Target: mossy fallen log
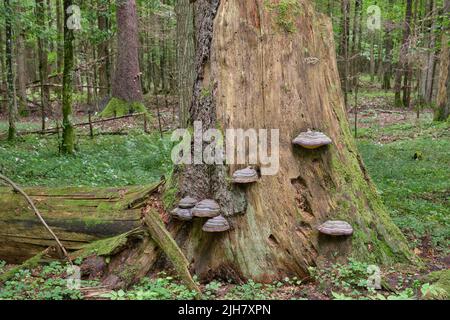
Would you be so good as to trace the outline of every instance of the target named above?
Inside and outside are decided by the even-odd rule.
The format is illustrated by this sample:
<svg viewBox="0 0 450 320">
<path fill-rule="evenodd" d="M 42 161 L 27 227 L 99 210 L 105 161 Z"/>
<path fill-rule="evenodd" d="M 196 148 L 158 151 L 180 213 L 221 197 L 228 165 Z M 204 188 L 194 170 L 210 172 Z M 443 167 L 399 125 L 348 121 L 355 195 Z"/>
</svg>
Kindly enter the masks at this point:
<svg viewBox="0 0 450 320">
<path fill-rule="evenodd" d="M 66 248 L 70 251 L 78 250 L 85 245 L 94 241 L 122 234 L 134 229 L 140 225 L 141 212 L 140 208 L 147 196 L 157 189 L 158 184 L 144 186 L 119 188 L 29 188 L 23 189 L 32 199 L 47 222 Z M 15 264 L 23 262 L 49 247 L 54 245 L 54 241 L 36 218 L 26 202 L 21 196 L 13 192 L 8 188 L 0 188 L 0 259 Z"/>
</svg>

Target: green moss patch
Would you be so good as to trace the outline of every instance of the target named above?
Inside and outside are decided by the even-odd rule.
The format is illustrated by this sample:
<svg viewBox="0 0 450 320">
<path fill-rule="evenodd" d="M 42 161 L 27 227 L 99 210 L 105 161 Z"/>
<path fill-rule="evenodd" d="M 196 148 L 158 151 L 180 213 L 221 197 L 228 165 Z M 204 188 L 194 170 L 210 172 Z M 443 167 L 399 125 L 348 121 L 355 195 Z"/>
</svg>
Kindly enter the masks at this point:
<svg viewBox="0 0 450 320">
<path fill-rule="evenodd" d="M 129 114 L 138 113 L 149 113 L 142 102 L 129 102 L 113 97 L 110 101 L 106 107 L 99 115 L 101 117 L 106 117 L 104 118 L 113 117 L 117 117 L 124 116 Z"/>
</svg>

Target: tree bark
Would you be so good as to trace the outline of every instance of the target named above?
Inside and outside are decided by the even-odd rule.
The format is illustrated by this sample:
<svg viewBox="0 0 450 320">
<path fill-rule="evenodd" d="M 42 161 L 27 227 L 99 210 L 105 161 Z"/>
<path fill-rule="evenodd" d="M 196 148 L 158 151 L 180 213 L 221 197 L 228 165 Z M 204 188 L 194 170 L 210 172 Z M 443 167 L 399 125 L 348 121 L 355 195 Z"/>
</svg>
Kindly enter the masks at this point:
<svg viewBox="0 0 450 320">
<path fill-rule="evenodd" d="M 104 40 L 99 44 L 97 50 L 98 56 L 101 60 L 98 72 L 99 78 L 99 88 L 100 86 L 99 94 L 100 100 L 107 96 L 111 94 L 110 56 L 109 49 L 109 40 L 106 36 L 106 34 L 109 30 L 109 20 L 108 13 L 109 7 L 102 7 L 98 14 L 98 28 L 103 32 L 104 36 Z M 101 5 L 104 1 L 99 0 L 97 5 Z"/>
<path fill-rule="evenodd" d="M 27 114 L 27 96 L 26 89 L 27 79 L 26 56 L 25 47 L 26 37 L 25 30 L 19 27 L 19 33 L 17 36 L 16 54 L 17 54 L 16 64 L 17 76 L 17 86 L 18 106 L 18 110 L 21 115 Z M 19 8 L 20 12 L 24 11 L 20 8 Z"/>
<path fill-rule="evenodd" d="M 392 69 L 393 61 L 393 56 L 392 52 L 393 48 L 392 30 L 393 30 L 392 26 L 393 22 L 391 21 L 386 21 L 384 29 L 384 39 L 385 55 L 384 68 L 383 77 L 382 90 L 390 90 L 391 88 Z M 392 6 L 394 1 L 390 0 L 388 5 Z"/>
<path fill-rule="evenodd" d="M 17 132 L 16 128 L 17 108 L 15 92 L 15 88 L 13 68 L 13 45 L 12 20 L 13 11 L 9 0 L 5 0 L 4 3 L 6 14 L 5 26 L 6 42 L 6 56 L 7 78 L 7 89 L 8 111 L 9 126 L 8 133 L 8 140 L 12 140 L 15 139 Z"/>
<path fill-rule="evenodd" d="M 47 42 L 44 38 L 44 32 L 47 28 L 46 21 L 46 15 L 45 11 L 46 7 L 44 0 L 36 0 L 36 17 L 38 26 L 42 29 L 38 37 L 38 46 L 39 66 L 39 70 L 41 98 L 41 127 L 43 132 L 45 130 L 46 122 L 46 113 L 49 109 L 50 92 L 48 84 L 48 63 Z"/>
<path fill-rule="evenodd" d="M 450 51 L 449 44 L 450 38 L 448 34 L 449 31 L 447 26 L 446 30 L 443 30 L 441 43 L 442 45 L 440 57 L 440 67 L 439 65 L 440 73 L 438 87 L 437 102 L 436 100 L 437 106 L 434 115 L 434 119 L 437 121 L 444 121 L 449 119 L 450 113 Z M 449 18 L 450 14 L 450 0 L 445 0 L 444 9 L 444 17 Z"/>
<path fill-rule="evenodd" d="M 118 0 L 117 14 L 118 32 L 118 53 L 115 77 L 112 92 L 113 96 L 128 102 L 142 101 L 142 92 L 140 82 L 140 72 L 138 54 L 139 41 L 138 40 L 137 17 L 135 0 Z"/>
<path fill-rule="evenodd" d="M 64 0 L 64 65 L 63 78 L 62 107 L 63 121 L 62 125 L 63 131 L 61 149 L 62 153 L 69 154 L 73 154 L 75 151 L 75 131 L 72 122 L 73 95 L 74 55 L 73 49 L 74 33 L 73 29 L 69 29 L 67 22 L 70 16 L 67 9 L 73 4 L 73 0 Z"/>
<path fill-rule="evenodd" d="M 179 107 L 179 119 L 180 127 L 184 128 L 188 126 L 189 110 L 192 100 L 192 93 L 194 82 L 194 59 L 195 55 L 194 38 L 194 28 L 193 21 L 194 15 L 193 10 L 193 6 L 190 0 L 179 0 L 176 7 L 177 19 L 177 59 L 178 81 Z"/>
<path fill-rule="evenodd" d="M 407 77 L 409 68 L 408 58 L 409 48 L 409 39 L 411 31 L 412 5 L 412 0 L 407 0 L 406 3 L 405 20 L 404 25 L 403 38 L 399 52 L 399 58 L 396 70 L 394 89 L 395 93 L 395 107 L 405 107 L 405 99 L 402 100 L 401 95 L 402 89 L 406 91 L 406 86 L 408 85 L 408 81 Z M 403 89 L 402 87 L 402 79 L 404 79 Z"/>
</svg>

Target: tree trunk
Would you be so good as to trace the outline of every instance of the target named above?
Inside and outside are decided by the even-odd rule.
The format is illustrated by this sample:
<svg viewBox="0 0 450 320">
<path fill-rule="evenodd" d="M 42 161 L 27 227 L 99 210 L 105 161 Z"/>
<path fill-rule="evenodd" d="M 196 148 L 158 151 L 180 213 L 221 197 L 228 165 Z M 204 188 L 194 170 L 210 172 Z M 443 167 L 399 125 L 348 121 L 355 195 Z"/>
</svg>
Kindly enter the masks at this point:
<svg viewBox="0 0 450 320">
<path fill-rule="evenodd" d="M 56 17 L 57 31 L 58 29 L 57 36 L 57 73 L 62 75 L 64 64 L 64 23 L 63 18 L 64 20 L 64 15 L 62 11 L 63 9 L 61 0 L 56 0 L 55 7 L 56 5 Z M 62 90 L 58 90 L 58 96 L 61 101 L 62 99 Z M 62 83 L 62 76 L 58 76 L 58 83 Z"/>
<path fill-rule="evenodd" d="M 280 129 L 280 171 L 275 176 L 262 176 L 256 184 L 243 188 L 230 185 L 229 177 L 238 167 L 198 165 L 181 167 L 174 177 L 179 177 L 177 188 L 179 197 L 190 195 L 198 199 L 213 198 L 220 204 L 222 213 L 232 226 L 232 231 L 220 234 L 202 233 L 203 220 L 195 220 L 191 223 L 170 222 L 168 228 L 192 265 L 190 270 L 205 280 L 214 277 L 238 280 L 247 278 L 267 282 L 294 275 L 307 276 L 309 267 L 334 258 L 343 259 L 351 255 L 358 259 L 381 263 L 414 260 L 403 236 L 390 219 L 365 169 L 350 132 L 341 92 L 334 48 L 332 28 L 329 20 L 314 12 L 310 1 L 303 2 L 301 13 L 293 16 L 296 32 L 287 32 L 277 29 L 277 11 L 268 9 L 264 0 L 239 1 L 197 0 L 195 4 L 196 50 L 195 68 L 196 74 L 189 122 L 202 121 L 203 128 Z M 154 242 L 144 241 L 134 249 L 123 252 L 110 263 L 118 267 L 115 276 L 133 267 L 141 267 L 131 275 L 137 277 L 154 268 L 164 266 L 164 259 L 154 258 Z M 314 151 L 301 150 L 290 143 L 298 134 L 309 128 L 324 131 L 333 141 L 332 147 Z M 342 219 L 351 223 L 355 231 L 352 238 L 335 238 L 319 235 L 317 226 L 329 219 Z M 320 59 L 315 65 L 305 63 L 305 59 L 311 55 Z"/>
<path fill-rule="evenodd" d="M 448 26 L 447 29 L 443 31 L 441 43 L 442 45 L 440 57 L 440 65 L 439 67 L 440 71 L 438 91 L 437 98 L 437 106 L 435 111 L 434 118 L 437 121 L 444 121 L 449 119 L 450 113 L 450 52 L 449 43 Z M 450 0 L 445 0 L 444 9 L 444 15 L 448 20 L 450 13 Z"/>
<path fill-rule="evenodd" d="M 179 0 L 176 7 L 177 17 L 177 59 L 178 81 L 179 107 L 179 122 L 181 127 L 183 128 L 187 127 L 189 116 L 189 110 L 192 100 L 192 93 L 194 82 L 194 64 L 195 50 L 194 43 L 193 6 L 190 0 Z"/>
<path fill-rule="evenodd" d="M 404 27 L 403 38 L 399 52 L 399 59 L 396 72 L 395 79 L 394 89 L 395 93 L 395 106 L 398 107 L 405 106 L 404 103 L 405 101 L 401 99 L 402 83 L 402 78 L 408 74 L 409 66 L 408 60 L 409 46 L 409 40 L 411 29 L 412 5 L 412 0 L 406 0 L 406 7 Z M 405 79 L 404 82 L 407 86 L 408 79 Z M 405 91 L 405 84 L 403 88 Z"/>
<path fill-rule="evenodd" d="M 102 7 L 102 9 L 98 14 L 98 28 L 103 32 L 104 36 L 103 40 L 98 46 L 97 50 L 98 54 L 98 58 L 101 60 L 98 72 L 99 78 L 99 96 L 101 100 L 106 96 L 110 95 L 111 91 L 110 71 L 109 40 L 105 35 L 109 29 L 109 23 L 108 12 L 109 8 Z M 99 6 L 102 1 L 98 1 Z"/>
<path fill-rule="evenodd" d="M 41 96 L 41 128 L 43 132 L 45 130 L 46 122 L 46 113 L 49 109 L 50 92 L 48 84 L 48 62 L 47 43 L 45 39 L 45 35 L 44 30 L 48 29 L 47 28 L 46 21 L 46 15 L 45 11 L 46 7 L 44 0 L 36 0 L 36 17 L 38 26 L 42 29 L 38 36 L 38 45 L 39 67 L 40 86 Z"/>
<path fill-rule="evenodd" d="M 26 57 L 25 46 L 26 38 L 25 31 L 19 28 L 19 33 L 17 37 L 17 43 L 16 47 L 17 57 L 16 63 L 17 77 L 17 84 L 18 106 L 18 110 L 21 115 L 25 115 L 27 112 L 27 95 L 26 90 L 27 78 Z"/>
<path fill-rule="evenodd" d="M 17 133 L 16 128 L 17 108 L 15 94 L 15 87 L 13 69 L 13 44 L 12 23 L 11 19 L 13 14 L 10 1 L 9 0 L 5 0 L 4 3 L 6 14 L 5 28 L 6 40 L 6 57 L 7 79 L 7 89 L 8 111 L 9 123 L 8 136 L 8 140 L 12 140 L 15 139 Z"/>
<path fill-rule="evenodd" d="M 359 67 L 360 58 L 361 50 L 360 52 L 361 44 L 361 33 L 362 11 L 361 13 L 362 7 L 362 0 L 355 0 L 354 17 L 353 22 L 352 43 L 352 47 L 351 51 L 352 59 L 351 67 L 352 71 L 352 88 L 356 86 L 358 79 L 360 70 Z"/>
<path fill-rule="evenodd" d="M 144 112 L 146 107 L 142 104 L 143 98 L 140 79 L 141 77 L 139 63 L 139 49 L 138 26 L 136 7 L 136 0 L 117 0 L 117 8 L 118 44 L 117 48 L 118 52 L 116 67 L 112 91 L 113 98 L 100 116 L 119 116 L 135 112 Z"/>
<path fill-rule="evenodd" d="M 391 20 L 387 20 L 384 25 L 384 37 L 385 57 L 383 71 L 383 76 L 382 89 L 387 90 L 391 89 L 392 68 L 393 60 L 393 56 L 392 52 L 393 48 L 393 39 L 392 37 L 393 23 Z M 389 0 L 389 6 L 393 6 L 393 0 Z"/>
<path fill-rule="evenodd" d="M 206 280 L 213 278 L 232 279 L 238 281 L 250 278 L 256 281 L 270 282 L 289 276 L 307 276 L 309 267 L 335 260 L 344 260 L 349 256 L 374 263 L 413 262 L 417 261 L 409 250 L 404 237 L 389 217 L 365 169 L 350 132 L 343 101 L 334 48 L 331 23 L 323 16 L 315 13 L 310 2 L 304 2 L 298 16 L 291 9 L 296 32 L 286 32 L 277 27 L 277 11 L 267 8 L 265 0 L 197 0 L 194 5 L 196 50 L 194 90 L 189 122 L 202 121 L 202 128 L 280 129 L 280 169 L 277 175 L 261 177 L 256 184 L 243 188 L 231 185 L 229 177 L 239 167 L 235 165 L 224 166 L 190 165 L 179 167 L 170 184 L 166 188 L 166 197 L 175 192 L 177 197 L 192 196 L 198 199 L 213 198 L 219 203 L 223 215 L 233 228 L 228 232 L 211 234 L 201 231 L 205 220 L 199 219 L 189 223 L 170 221 L 167 227 L 189 261 L 191 272 Z M 151 271 L 167 267 L 167 262 L 151 238 L 144 238 L 115 253 L 112 257 L 105 283 L 115 285 L 129 283 Z M 331 147 L 314 151 L 300 149 L 292 145 L 293 137 L 309 128 L 323 131 L 334 141 Z M 323 221 L 336 219 L 347 220 L 354 228 L 353 237 L 330 237 L 319 234 L 317 228 Z M 310 56 L 318 57 L 320 62 L 313 65 L 304 62 Z"/>
<path fill-rule="evenodd" d="M 68 22 L 64 24 L 64 62 L 63 81 L 62 104 L 63 123 L 62 124 L 63 129 L 61 151 L 66 154 L 73 154 L 75 151 L 75 131 L 72 122 L 73 95 L 74 65 L 74 53 L 73 51 L 74 31 L 68 27 Z M 71 15 L 67 11 L 69 7 L 73 4 L 73 0 L 64 0 L 64 21 L 67 22 Z"/>
</svg>

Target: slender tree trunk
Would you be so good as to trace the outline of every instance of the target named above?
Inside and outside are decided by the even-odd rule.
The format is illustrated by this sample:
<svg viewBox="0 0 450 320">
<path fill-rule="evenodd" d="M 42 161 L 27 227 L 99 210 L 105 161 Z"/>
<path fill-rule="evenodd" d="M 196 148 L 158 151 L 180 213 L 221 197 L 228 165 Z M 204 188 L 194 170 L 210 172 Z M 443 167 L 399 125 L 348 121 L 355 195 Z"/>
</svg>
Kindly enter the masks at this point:
<svg viewBox="0 0 450 320">
<path fill-rule="evenodd" d="M 448 34 L 449 30 L 448 25 L 445 30 L 443 30 L 441 43 L 442 43 L 440 58 L 440 66 L 439 64 L 440 73 L 438 87 L 437 102 L 436 100 L 437 105 L 434 116 L 435 121 L 444 121 L 449 119 L 450 113 L 450 51 L 449 44 L 450 38 Z M 450 17 L 450 0 L 445 0 L 444 9 L 444 16 L 447 22 Z"/>
<path fill-rule="evenodd" d="M 2 43 L 6 43 L 6 41 L 4 37 L 4 33 L 3 30 L 0 34 L 0 46 L 0 75 L 1 79 L 0 84 L 0 89 L 1 91 L 6 93 L 7 91 L 7 78 L 6 55 L 4 51 L 5 47 Z M 0 102 L 0 113 L 1 113 L 5 112 L 6 114 L 8 108 L 7 99 L 2 97 L 1 101 Z"/>
<path fill-rule="evenodd" d="M 50 93 L 48 83 L 48 61 L 47 44 L 43 30 L 47 29 L 46 20 L 46 15 L 45 11 L 46 7 L 44 0 L 36 0 L 36 17 L 38 26 L 41 28 L 41 32 L 38 35 L 38 45 L 39 67 L 40 88 L 41 94 L 41 127 L 43 132 L 45 130 L 46 122 L 46 114 L 49 110 L 49 105 Z"/>
<path fill-rule="evenodd" d="M 349 48 L 350 20 L 350 4 L 349 0 L 342 0 L 341 10 L 342 14 L 342 33 L 340 47 L 340 56 L 343 57 L 344 62 L 343 65 L 343 71 L 341 75 L 343 74 L 344 94 L 344 101 L 346 109 L 348 108 L 348 94 L 350 90 L 349 83 L 350 85 L 350 78 L 349 80 L 350 74 Z"/>
<path fill-rule="evenodd" d="M 411 31 L 412 4 L 412 0 L 406 0 L 406 7 L 404 27 L 403 38 L 399 52 L 399 60 L 397 66 L 395 77 L 394 92 L 395 90 L 395 106 L 398 107 L 405 106 L 405 101 L 401 99 L 402 85 L 402 78 L 408 74 L 409 67 L 408 63 L 409 43 L 409 39 Z M 408 84 L 408 79 L 405 79 L 403 90 Z"/>
<path fill-rule="evenodd" d="M 62 146 L 61 151 L 65 154 L 73 154 L 75 151 L 75 130 L 72 124 L 71 118 L 72 118 L 73 91 L 74 69 L 74 50 L 73 46 L 74 38 L 74 31 L 68 28 L 67 22 L 70 16 L 67 10 L 74 2 L 71 0 L 63 0 L 64 4 L 64 62 L 63 81 L 62 104 L 63 123 L 62 124 L 63 129 L 62 140 Z"/>
<path fill-rule="evenodd" d="M 6 14 L 5 19 L 6 50 L 7 81 L 7 93 L 8 107 L 9 121 L 8 140 L 13 140 L 16 136 L 16 127 L 17 109 L 15 95 L 15 87 L 13 69 L 13 45 L 12 20 L 13 13 L 11 5 L 10 0 L 4 0 L 4 6 Z"/>
<path fill-rule="evenodd" d="M 23 30 L 20 31 L 17 37 L 17 46 L 16 44 L 17 58 L 16 62 L 17 68 L 17 85 L 18 105 L 19 112 L 22 116 L 27 113 L 27 95 L 26 90 L 27 80 L 26 57 L 25 46 L 26 36 Z"/>
<path fill-rule="evenodd" d="M 393 22 L 389 20 L 385 21 L 384 28 L 384 40 L 385 54 L 384 67 L 382 87 L 383 90 L 390 90 L 391 88 L 392 69 L 393 61 L 393 56 L 392 52 L 393 48 L 393 40 L 392 38 Z M 388 4 L 391 6 L 393 5 L 393 0 L 389 0 Z"/>
<path fill-rule="evenodd" d="M 106 96 L 111 95 L 110 55 L 109 50 L 109 39 L 105 37 L 103 40 L 98 46 L 97 50 L 98 54 L 98 58 L 101 59 L 98 72 L 99 78 L 99 96 L 102 100 Z M 102 31 L 105 36 L 109 29 L 109 21 L 108 12 L 109 8 L 102 6 L 100 11 L 98 13 L 98 28 Z M 104 1 L 98 0 L 99 7 Z"/>
<path fill-rule="evenodd" d="M 376 65 L 375 64 L 375 32 L 371 32 L 370 35 L 370 73 L 371 81 L 374 81 Z"/>
<path fill-rule="evenodd" d="M 58 33 L 57 40 L 57 73 L 62 75 L 64 63 L 64 23 L 63 18 L 64 20 L 63 7 L 62 0 L 56 0 L 55 7 L 56 5 L 56 21 Z M 58 96 L 61 101 L 62 99 L 62 90 L 58 90 Z M 58 83 L 62 83 L 62 76 L 58 76 Z"/>
<path fill-rule="evenodd" d="M 356 84 L 359 73 L 360 72 L 359 65 L 360 58 L 359 43 L 361 40 L 360 35 L 362 14 L 361 10 L 362 4 L 362 0 L 355 0 L 355 4 L 353 21 L 352 42 L 351 49 L 350 51 L 352 56 L 351 61 L 351 67 L 350 65 L 352 79 L 351 84 L 352 88 L 354 88 Z"/>
<path fill-rule="evenodd" d="M 189 110 L 192 100 L 192 93 L 194 82 L 194 59 L 195 55 L 194 38 L 194 30 L 193 19 L 194 17 L 193 6 L 190 0 L 179 0 L 176 7 L 177 19 L 177 59 L 178 81 L 179 107 L 179 120 L 180 126 L 184 128 L 187 127 L 189 116 Z"/>
<path fill-rule="evenodd" d="M 436 61 L 436 37 L 435 33 L 437 26 L 436 15 L 437 6 L 436 1 L 430 0 L 430 7 L 429 11 L 431 22 L 426 26 L 430 29 L 428 35 L 428 51 L 425 63 L 425 69 L 423 73 L 421 91 L 421 97 L 424 103 L 429 104 L 431 103 L 433 95 L 434 80 Z"/>
</svg>

